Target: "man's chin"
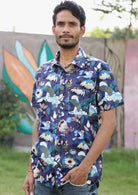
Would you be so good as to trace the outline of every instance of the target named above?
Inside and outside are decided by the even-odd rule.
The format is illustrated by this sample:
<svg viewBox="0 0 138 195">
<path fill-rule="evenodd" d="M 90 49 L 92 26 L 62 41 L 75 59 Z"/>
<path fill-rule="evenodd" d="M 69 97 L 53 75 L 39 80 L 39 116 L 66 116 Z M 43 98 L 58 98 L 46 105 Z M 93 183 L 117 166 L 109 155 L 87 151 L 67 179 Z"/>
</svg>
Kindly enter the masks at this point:
<svg viewBox="0 0 138 195">
<path fill-rule="evenodd" d="M 67 43 L 69 44 L 65 43 L 67 44 L 63 43 L 58 43 L 57 41 L 57 43 L 61 48 L 66 49 L 70 49 L 75 48 L 78 43 L 79 42 L 73 43 L 75 44 L 71 44 Z"/>
<path fill-rule="evenodd" d="M 77 45 L 59 45 L 61 48 L 66 49 L 71 49 L 75 47 Z"/>
</svg>

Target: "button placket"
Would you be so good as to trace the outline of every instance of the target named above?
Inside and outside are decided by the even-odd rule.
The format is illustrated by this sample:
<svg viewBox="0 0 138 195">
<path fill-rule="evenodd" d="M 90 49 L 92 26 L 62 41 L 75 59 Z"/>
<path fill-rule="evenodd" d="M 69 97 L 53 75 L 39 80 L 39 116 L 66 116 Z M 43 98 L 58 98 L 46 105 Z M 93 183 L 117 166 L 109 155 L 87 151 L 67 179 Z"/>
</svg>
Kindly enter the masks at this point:
<svg viewBox="0 0 138 195">
<path fill-rule="evenodd" d="M 66 76 L 66 88 L 68 99 L 68 106 L 67 104 L 68 110 L 67 108 L 69 114 L 70 108 L 70 92 L 71 84 L 71 80 L 70 73 L 67 73 Z"/>
</svg>

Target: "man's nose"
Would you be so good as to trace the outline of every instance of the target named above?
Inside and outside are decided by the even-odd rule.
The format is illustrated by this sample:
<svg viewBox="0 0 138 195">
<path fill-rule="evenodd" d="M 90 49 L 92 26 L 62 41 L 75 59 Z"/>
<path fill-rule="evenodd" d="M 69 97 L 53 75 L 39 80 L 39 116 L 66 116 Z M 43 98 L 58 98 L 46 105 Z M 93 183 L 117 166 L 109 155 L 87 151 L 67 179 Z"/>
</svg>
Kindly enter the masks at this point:
<svg viewBox="0 0 138 195">
<path fill-rule="evenodd" d="M 63 32 L 66 33 L 64 32 L 69 33 L 70 32 L 69 27 L 68 25 L 64 25 Z"/>
</svg>

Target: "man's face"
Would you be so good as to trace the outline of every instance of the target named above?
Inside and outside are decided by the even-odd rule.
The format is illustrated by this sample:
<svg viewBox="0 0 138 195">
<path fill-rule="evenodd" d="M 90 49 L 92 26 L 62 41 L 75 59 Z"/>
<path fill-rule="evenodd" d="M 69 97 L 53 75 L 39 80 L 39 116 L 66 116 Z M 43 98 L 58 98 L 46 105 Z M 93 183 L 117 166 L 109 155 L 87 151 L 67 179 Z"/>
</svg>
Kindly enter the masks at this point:
<svg viewBox="0 0 138 195">
<path fill-rule="evenodd" d="M 57 44 L 62 48 L 67 49 L 74 48 L 79 42 L 79 38 L 83 35 L 85 31 L 85 27 L 80 27 L 80 20 L 73 16 L 71 12 L 67 10 L 63 10 L 57 14 L 56 19 L 56 25 L 52 28 L 54 35 L 55 35 Z"/>
</svg>

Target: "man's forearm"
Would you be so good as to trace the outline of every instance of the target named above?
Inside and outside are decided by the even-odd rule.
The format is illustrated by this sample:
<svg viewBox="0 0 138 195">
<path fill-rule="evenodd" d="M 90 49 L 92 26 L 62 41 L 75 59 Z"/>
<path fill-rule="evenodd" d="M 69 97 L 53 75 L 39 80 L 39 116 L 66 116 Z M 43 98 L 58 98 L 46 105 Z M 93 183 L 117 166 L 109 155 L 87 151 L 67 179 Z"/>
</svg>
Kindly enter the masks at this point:
<svg viewBox="0 0 138 195">
<path fill-rule="evenodd" d="M 30 156 L 28 168 L 27 174 L 23 185 L 23 188 L 26 195 L 30 194 L 34 194 L 33 191 L 34 191 L 33 186 L 34 182 L 34 178 L 32 169 L 31 156 Z M 34 123 L 33 131 L 32 136 L 32 145 L 33 145 L 38 135 L 37 130 L 37 118 Z"/>
<path fill-rule="evenodd" d="M 38 135 L 37 130 L 37 119 L 35 119 L 34 126 L 33 127 L 32 140 L 32 145 L 33 145 Z M 31 160 L 31 156 L 30 156 L 28 170 L 31 171 L 32 169 Z"/>
<path fill-rule="evenodd" d="M 115 123 L 116 125 L 115 118 L 115 109 L 112 110 L 108 111 L 107 111 L 101 115 L 101 116 L 103 120 L 101 127 L 100 127 L 93 143 L 88 153 L 82 162 L 81 161 L 80 167 L 88 172 L 90 172 L 89 171 L 93 164 L 94 163 L 105 148 L 115 128 Z"/>
<path fill-rule="evenodd" d="M 38 135 L 37 128 L 37 119 L 35 119 L 34 126 L 33 127 L 32 140 L 32 145 L 33 145 Z"/>
</svg>

